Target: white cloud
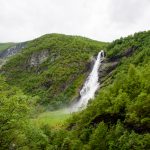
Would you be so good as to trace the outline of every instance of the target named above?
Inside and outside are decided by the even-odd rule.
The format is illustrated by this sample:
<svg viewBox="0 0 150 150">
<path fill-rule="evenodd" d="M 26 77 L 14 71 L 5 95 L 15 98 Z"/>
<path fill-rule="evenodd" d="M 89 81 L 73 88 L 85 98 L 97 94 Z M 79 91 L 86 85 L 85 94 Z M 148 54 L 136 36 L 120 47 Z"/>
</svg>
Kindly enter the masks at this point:
<svg viewBox="0 0 150 150">
<path fill-rule="evenodd" d="M 150 20 L 149 18 L 150 14 L 150 0 L 87 0 L 0 0 L 0 42 L 13 41 L 22 41 L 29 40 L 48 33 L 60 33 L 78 35 L 86 36 L 92 38 L 103 41 L 110 41 L 115 39 L 138 31 L 145 30 L 149 30 Z"/>
</svg>

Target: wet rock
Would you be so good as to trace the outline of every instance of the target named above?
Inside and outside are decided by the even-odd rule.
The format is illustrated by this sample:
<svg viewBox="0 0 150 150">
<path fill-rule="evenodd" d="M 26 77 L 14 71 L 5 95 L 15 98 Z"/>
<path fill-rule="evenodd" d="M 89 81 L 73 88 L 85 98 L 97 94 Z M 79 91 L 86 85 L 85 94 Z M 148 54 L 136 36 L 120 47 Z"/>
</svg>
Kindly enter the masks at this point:
<svg viewBox="0 0 150 150">
<path fill-rule="evenodd" d="M 105 76 L 116 68 L 119 62 L 118 61 L 110 62 L 108 60 L 104 60 L 102 63 L 100 68 L 99 69 L 99 76 L 100 78 L 105 77 Z"/>
<path fill-rule="evenodd" d="M 86 73 L 87 71 L 87 76 L 89 74 L 93 67 L 96 59 L 94 58 L 96 57 L 91 57 L 90 61 L 86 64 L 85 70 L 83 70 L 83 73 Z"/>
<path fill-rule="evenodd" d="M 101 87 L 106 85 L 107 83 L 104 82 L 111 76 L 113 72 L 119 64 L 122 58 L 125 57 L 130 57 L 135 51 L 135 49 L 136 51 L 138 47 L 136 46 L 132 46 L 132 47 L 128 49 L 117 55 L 113 56 L 109 58 L 104 59 L 104 60 L 101 65 L 99 69 L 99 80 L 101 84 Z"/>
</svg>

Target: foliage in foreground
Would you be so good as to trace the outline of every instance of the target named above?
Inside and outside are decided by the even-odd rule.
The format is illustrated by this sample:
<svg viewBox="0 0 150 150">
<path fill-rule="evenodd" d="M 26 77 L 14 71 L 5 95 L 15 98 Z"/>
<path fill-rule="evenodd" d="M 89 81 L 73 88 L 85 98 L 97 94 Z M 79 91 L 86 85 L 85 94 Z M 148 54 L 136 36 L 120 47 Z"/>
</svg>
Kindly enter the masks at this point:
<svg viewBox="0 0 150 150">
<path fill-rule="evenodd" d="M 75 115 L 68 121 L 68 125 L 66 129 L 62 135 L 60 130 L 58 133 L 59 138 L 53 140 L 52 145 L 57 142 L 57 149 L 77 149 L 85 149 L 94 150 L 92 149 L 101 150 L 111 150 L 115 149 L 122 150 L 145 149 L 149 149 L 150 145 L 149 143 L 150 139 L 150 133 L 149 135 L 150 127 L 150 101 L 149 103 L 150 97 L 150 77 L 149 79 L 150 70 L 148 65 L 138 68 L 138 69 L 131 65 L 129 69 L 128 74 L 120 74 L 114 84 L 101 91 L 96 98 L 87 109 Z M 122 81 L 122 77 L 126 81 L 125 83 Z"/>
<path fill-rule="evenodd" d="M 32 109 L 33 101 L 38 98 L 32 98 L 28 96 L 24 95 L 24 93 L 16 88 L 14 86 L 13 88 L 7 85 L 4 78 L 0 77 L 0 128 L 0 148 L 1 150 L 12 149 L 21 149 L 19 150 L 26 149 L 41 149 L 48 143 L 47 138 L 39 128 L 34 127 L 30 120 Z"/>
</svg>

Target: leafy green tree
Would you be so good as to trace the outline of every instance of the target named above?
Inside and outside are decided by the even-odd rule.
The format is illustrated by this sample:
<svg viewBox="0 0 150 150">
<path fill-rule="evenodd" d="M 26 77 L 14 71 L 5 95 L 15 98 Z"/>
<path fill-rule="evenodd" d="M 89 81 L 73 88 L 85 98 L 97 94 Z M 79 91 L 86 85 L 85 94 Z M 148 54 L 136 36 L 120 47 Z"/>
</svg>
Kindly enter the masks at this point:
<svg viewBox="0 0 150 150">
<path fill-rule="evenodd" d="M 43 134 L 41 130 L 35 127 L 31 124 L 30 117 L 33 102 L 31 101 L 35 101 L 35 99 L 30 97 L 23 94 L 23 92 L 14 87 L 11 87 L 7 85 L 4 78 L 0 77 L 0 128 L 0 145 L 1 145 L 0 149 L 4 150 L 7 149 L 42 149 L 42 147 L 46 147 L 46 135 Z"/>
</svg>

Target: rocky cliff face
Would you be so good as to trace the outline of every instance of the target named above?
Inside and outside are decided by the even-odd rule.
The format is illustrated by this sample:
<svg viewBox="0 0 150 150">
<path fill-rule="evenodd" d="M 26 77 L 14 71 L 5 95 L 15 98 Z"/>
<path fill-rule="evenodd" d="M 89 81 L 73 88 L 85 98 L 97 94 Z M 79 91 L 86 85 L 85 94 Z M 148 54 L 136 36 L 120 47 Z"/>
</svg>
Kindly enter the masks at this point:
<svg viewBox="0 0 150 150">
<path fill-rule="evenodd" d="M 1 67 L 6 63 L 7 59 L 8 58 L 16 54 L 22 50 L 22 49 L 26 47 L 26 42 L 17 44 L 14 46 L 10 48 L 4 50 L 0 52 L 0 67 Z"/>
<path fill-rule="evenodd" d="M 101 88 L 102 87 L 106 85 L 108 84 L 105 82 L 110 76 L 111 76 L 113 72 L 119 64 L 122 58 L 124 57 L 128 57 L 132 56 L 132 55 L 138 47 L 134 46 L 117 55 L 113 56 L 109 58 L 105 58 L 101 65 L 101 67 L 99 69 L 99 80 L 101 84 Z"/>
<path fill-rule="evenodd" d="M 26 42 L 22 43 L 20 43 L 12 47 L 1 52 L 0 53 L 0 59 L 3 59 L 14 55 L 19 52 L 24 48 L 25 48 L 26 44 Z"/>
<path fill-rule="evenodd" d="M 43 50 L 39 52 L 37 52 L 32 54 L 29 60 L 30 67 L 35 67 L 42 63 L 47 59 L 49 55 L 49 51 L 47 50 Z"/>
</svg>

